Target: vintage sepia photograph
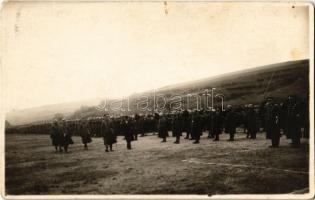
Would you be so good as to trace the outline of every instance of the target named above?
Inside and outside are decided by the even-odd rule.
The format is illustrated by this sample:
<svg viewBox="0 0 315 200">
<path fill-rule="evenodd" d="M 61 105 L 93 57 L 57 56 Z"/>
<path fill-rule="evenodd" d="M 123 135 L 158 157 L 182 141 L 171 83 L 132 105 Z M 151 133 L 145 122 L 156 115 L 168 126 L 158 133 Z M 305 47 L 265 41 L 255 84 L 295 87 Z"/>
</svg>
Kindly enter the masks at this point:
<svg viewBox="0 0 315 200">
<path fill-rule="evenodd" d="M 2 116 L 1 151 L 1 193 L 4 199 L 24 198 L 59 197 L 76 198 L 86 194 L 90 200 L 95 197 L 110 198 L 122 197 L 127 198 L 141 197 L 172 198 L 214 198 L 240 198 L 244 195 L 251 198 L 309 199 L 314 197 L 314 50 L 314 16 L 312 3 L 286 2 L 137 1 L 7 1 L 2 3 L 0 23 L 1 37 L 0 41 L 1 105 Z"/>
</svg>

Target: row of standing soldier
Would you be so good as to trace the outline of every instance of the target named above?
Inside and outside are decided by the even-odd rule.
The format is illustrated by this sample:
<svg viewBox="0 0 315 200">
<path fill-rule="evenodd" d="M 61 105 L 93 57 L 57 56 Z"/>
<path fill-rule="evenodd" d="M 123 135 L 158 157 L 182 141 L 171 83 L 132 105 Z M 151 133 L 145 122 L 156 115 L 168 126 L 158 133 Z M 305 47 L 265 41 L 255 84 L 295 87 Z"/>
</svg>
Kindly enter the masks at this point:
<svg viewBox="0 0 315 200">
<path fill-rule="evenodd" d="M 68 146 L 74 143 L 71 137 L 72 137 L 73 127 L 68 125 L 66 121 L 61 121 L 63 122 L 59 123 L 55 120 L 52 126 L 50 136 L 52 140 L 52 144 L 55 148 L 56 151 L 58 151 L 62 152 L 64 150 L 66 153 L 68 150 Z M 84 147 L 87 151 L 88 147 L 87 144 L 91 142 L 92 142 L 92 140 L 90 132 L 88 126 L 86 122 L 82 122 L 81 124 L 80 122 L 78 129 L 80 137 L 81 135 L 81 140 L 84 145 Z"/>
<path fill-rule="evenodd" d="M 301 127 L 304 127 L 304 136 L 308 137 L 307 109 L 307 104 L 298 103 L 293 96 L 289 96 L 286 102 L 279 105 L 275 103 L 273 98 L 268 98 L 262 107 L 258 108 L 257 106 L 249 105 L 244 108 L 234 108 L 229 105 L 226 110 L 214 109 L 210 111 L 198 110 L 191 112 L 185 111 L 169 114 L 159 114 L 144 116 L 136 115 L 132 117 L 125 116 L 120 118 L 111 118 L 105 115 L 101 120 L 79 121 L 77 123 L 62 121 L 59 126 L 57 122 L 54 123 L 51 136 L 54 146 L 59 150 L 63 147 L 66 152 L 68 145 L 73 143 L 71 136 L 75 134 L 81 136 L 85 149 L 87 149 L 87 144 L 91 142 L 91 136 L 102 136 L 103 138 L 106 151 L 113 150 L 112 145 L 117 142 L 116 136 L 121 133 L 125 136 L 127 144 L 127 149 L 131 149 L 131 142 L 138 139 L 138 135 L 144 136 L 147 132 L 158 132 L 158 136 L 165 142 L 169 132 L 172 131 L 172 136 L 176 137 L 175 144 L 180 143 L 180 138 L 185 131 L 186 133 L 185 139 L 194 140 L 195 144 L 199 143 L 200 137 L 206 129 L 209 133 L 208 138 L 214 138 L 213 141 L 219 141 L 219 137 L 223 130 L 230 135 L 229 141 L 234 141 L 234 137 L 237 127 L 243 126 L 248 138 L 254 139 L 261 126 L 263 126 L 266 132 L 266 138 L 271 139 L 272 143 L 271 147 L 279 147 L 280 129 L 287 137 L 292 139 L 292 145 L 296 147 L 300 145 Z"/>
</svg>

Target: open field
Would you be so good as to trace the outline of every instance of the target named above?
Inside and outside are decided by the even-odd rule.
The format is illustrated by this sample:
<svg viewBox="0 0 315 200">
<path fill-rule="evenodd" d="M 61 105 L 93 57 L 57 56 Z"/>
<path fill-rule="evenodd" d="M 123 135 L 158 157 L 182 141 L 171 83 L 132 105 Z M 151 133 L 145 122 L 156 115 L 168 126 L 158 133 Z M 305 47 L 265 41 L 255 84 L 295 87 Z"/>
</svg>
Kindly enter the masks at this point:
<svg viewBox="0 0 315 200">
<path fill-rule="evenodd" d="M 308 184 L 308 140 L 302 140 L 301 148 L 290 148 L 289 141 L 283 136 L 280 143 L 280 148 L 268 148 L 270 141 L 265 139 L 265 133 L 259 133 L 257 141 L 246 139 L 244 133 L 238 133 L 235 142 L 226 141 L 228 134 L 221 134 L 222 141 L 216 142 L 207 139 L 204 133 L 200 144 L 192 144 L 192 141 L 182 139 L 180 144 L 173 144 L 174 138 L 169 137 L 167 143 L 160 143 L 160 139 L 155 136 L 140 137 L 138 141 L 132 142 L 133 150 L 127 150 L 125 141 L 119 136 L 117 145 L 114 145 L 114 151 L 109 153 L 105 152 L 102 138 L 94 138 L 88 150 L 84 150 L 79 137 L 73 137 L 75 144 L 70 147 L 70 153 L 55 153 L 48 135 L 20 135 L 16 134 L 6 135 L 5 181 L 7 194 L 152 194 L 223 194 L 286 193 L 301 191 L 307 192 Z"/>
</svg>

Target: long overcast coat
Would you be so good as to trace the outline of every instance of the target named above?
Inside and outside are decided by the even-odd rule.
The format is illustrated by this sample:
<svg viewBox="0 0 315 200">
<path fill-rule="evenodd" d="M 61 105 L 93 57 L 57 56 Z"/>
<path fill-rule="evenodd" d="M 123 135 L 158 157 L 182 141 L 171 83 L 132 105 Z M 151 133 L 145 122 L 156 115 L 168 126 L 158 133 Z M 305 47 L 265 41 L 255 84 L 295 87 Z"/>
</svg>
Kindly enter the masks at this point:
<svg viewBox="0 0 315 200">
<path fill-rule="evenodd" d="M 51 132 L 50 137 L 52 140 L 52 145 L 55 146 L 63 146 L 64 142 L 64 140 L 62 132 L 60 128 L 57 124 L 54 124 L 51 129 Z"/>
<path fill-rule="evenodd" d="M 168 135 L 168 122 L 166 117 L 165 116 L 161 116 L 159 120 L 158 127 L 158 133 L 160 138 L 166 138 Z"/>
<path fill-rule="evenodd" d="M 89 130 L 87 124 L 82 124 L 80 128 L 80 133 L 81 139 L 83 144 L 86 144 L 92 142 L 91 135 Z"/>
<path fill-rule="evenodd" d="M 111 123 L 108 121 L 103 121 L 101 125 L 101 133 L 103 138 L 104 144 L 105 145 L 111 145 L 117 142 L 116 137 L 116 135 L 113 128 Z"/>
</svg>

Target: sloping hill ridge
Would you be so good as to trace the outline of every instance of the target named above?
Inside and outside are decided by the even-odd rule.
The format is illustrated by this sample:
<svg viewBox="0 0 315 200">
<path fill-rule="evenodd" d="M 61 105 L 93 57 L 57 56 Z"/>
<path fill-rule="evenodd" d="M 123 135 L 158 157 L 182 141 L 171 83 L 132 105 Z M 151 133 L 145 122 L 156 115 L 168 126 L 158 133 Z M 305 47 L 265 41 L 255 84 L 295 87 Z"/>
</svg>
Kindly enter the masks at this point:
<svg viewBox="0 0 315 200">
<path fill-rule="evenodd" d="M 279 100 L 283 100 L 289 95 L 297 95 L 302 98 L 309 96 L 309 60 L 299 60 L 297 61 L 292 61 L 270 65 L 256 68 L 222 75 L 210 78 L 194 81 L 192 82 L 179 84 L 163 87 L 159 91 L 165 94 L 169 93 L 176 94 L 198 93 L 202 93 L 207 89 L 216 88 L 215 92 L 223 94 L 225 97 L 225 102 L 233 104 L 256 103 L 260 103 L 268 96 L 272 96 Z"/>
<path fill-rule="evenodd" d="M 255 104 L 261 104 L 268 96 L 272 96 L 278 101 L 282 101 L 287 98 L 288 95 L 296 95 L 300 98 L 307 98 L 309 94 L 309 60 L 300 60 L 296 61 L 292 61 L 254 68 L 247 70 L 240 71 L 200 80 L 172 85 L 163 87 L 156 90 L 156 95 L 163 95 L 168 98 L 176 95 L 185 97 L 188 94 L 196 94 L 200 95 L 204 94 L 206 90 L 211 90 L 211 88 L 215 88 L 215 94 L 223 94 L 225 106 L 228 104 L 234 105 Z M 145 92 L 131 95 L 129 98 L 129 107 L 132 112 L 105 111 L 109 113 L 121 115 L 128 115 L 136 113 L 144 113 L 136 109 L 137 102 L 144 96 L 148 97 L 152 109 L 153 101 L 153 90 Z M 77 110 L 74 115 L 71 116 L 74 118 L 82 118 L 97 116 L 101 116 L 105 113 L 95 110 L 97 109 L 90 108 L 85 111 L 81 110 Z M 220 99 L 215 99 L 214 105 L 218 106 L 222 105 Z M 183 98 L 183 107 L 186 107 L 187 103 L 186 98 Z M 196 102 L 191 101 L 190 103 L 191 107 L 196 108 L 195 106 Z"/>
<path fill-rule="evenodd" d="M 176 95 L 199 94 L 203 94 L 206 89 L 216 88 L 215 94 L 219 93 L 224 95 L 224 100 L 225 104 L 240 105 L 252 103 L 253 104 L 261 104 L 267 96 L 274 96 L 278 101 L 282 101 L 289 95 L 297 95 L 301 98 L 305 98 L 309 96 L 309 60 L 297 60 L 254 68 L 199 80 L 167 86 L 157 89 L 158 93 L 162 94 L 168 97 Z M 101 98 L 90 102 L 77 102 L 52 105 L 12 112 L 6 115 L 6 119 L 13 125 L 17 125 L 24 124 L 46 120 L 51 120 L 57 112 L 68 118 L 74 118 L 100 116 L 104 114 L 94 107 L 101 102 Z M 153 96 L 152 90 L 147 92 L 135 94 L 130 96 L 131 112 L 120 113 L 128 115 L 135 113 L 135 105 L 141 95 Z M 216 100 L 215 104 L 219 107 L 220 102 Z M 87 105 L 83 110 L 82 105 Z"/>
<path fill-rule="evenodd" d="M 101 99 L 97 98 L 98 99 L 85 100 L 87 101 L 70 102 L 58 104 L 49 105 L 31 108 L 10 112 L 6 114 L 6 120 L 12 125 L 21 125 L 31 123 L 40 123 L 47 120 L 48 121 L 53 119 L 56 114 L 58 114 L 62 115 L 65 117 L 71 116 L 74 111 L 79 109 L 83 106 L 90 106 L 97 105 Z"/>
</svg>

